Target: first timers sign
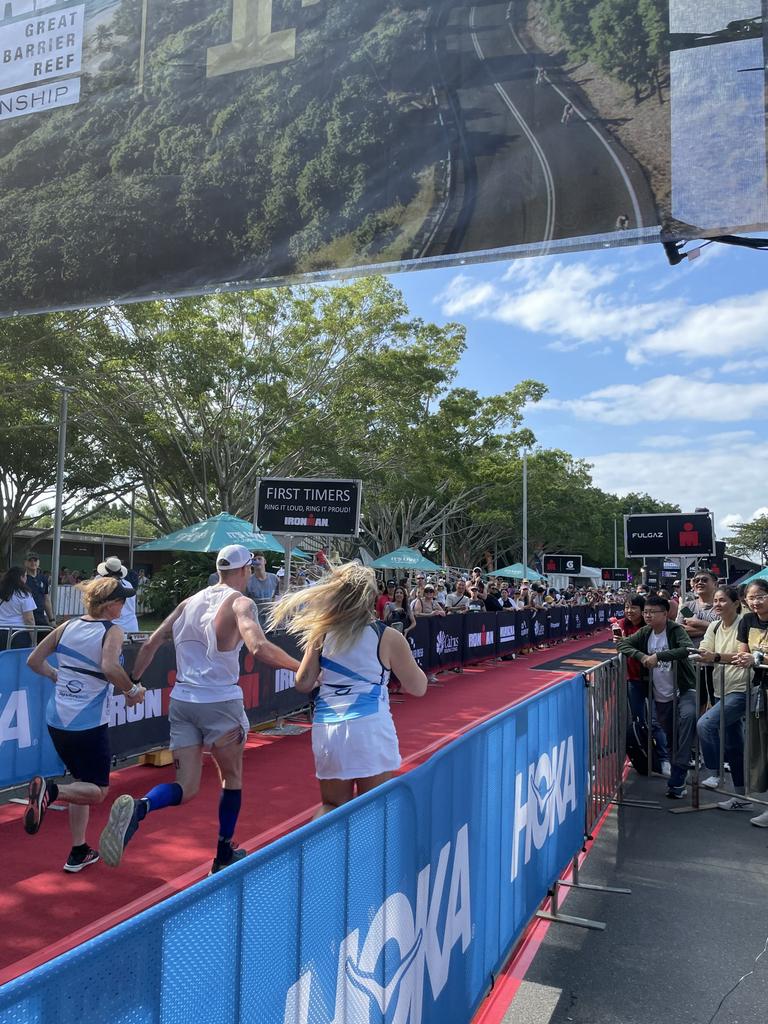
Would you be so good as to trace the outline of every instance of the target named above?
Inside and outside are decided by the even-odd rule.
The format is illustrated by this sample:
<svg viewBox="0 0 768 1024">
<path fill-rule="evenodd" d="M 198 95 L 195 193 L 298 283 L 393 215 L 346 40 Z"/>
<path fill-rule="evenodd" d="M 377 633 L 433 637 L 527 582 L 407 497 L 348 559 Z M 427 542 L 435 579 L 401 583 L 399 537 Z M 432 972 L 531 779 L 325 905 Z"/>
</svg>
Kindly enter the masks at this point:
<svg viewBox="0 0 768 1024">
<path fill-rule="evenodd" d="M 360 480 L 323 480 L 304 478 L 283 479 L 263 478 L 259 483 L 257 498 L 257 525 L 261 531 L 296 536 L 358 536 L 362 489 Z"/>
</svg>

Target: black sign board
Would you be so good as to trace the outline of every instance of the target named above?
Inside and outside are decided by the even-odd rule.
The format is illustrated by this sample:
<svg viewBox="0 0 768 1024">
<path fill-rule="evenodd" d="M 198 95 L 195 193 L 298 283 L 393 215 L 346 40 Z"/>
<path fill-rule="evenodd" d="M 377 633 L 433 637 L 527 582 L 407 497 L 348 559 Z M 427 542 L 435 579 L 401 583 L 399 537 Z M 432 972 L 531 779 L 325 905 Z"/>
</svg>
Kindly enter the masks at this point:
<svg viewBox="0 0 768 1024">
<path fill-rule="evenodd" d="M 628 569 L 615 567 L 601 568 L 601 580 L 608 582 L 629 582 Z"/>
<path fill-rule="evenodd" d="M 544 555 L 542 561 L 544 574 L 558 574 L 576 576 L 581 575 L 582 565 L 582 556 L 560 555 Z"/>
<path fill-rule="evenodd" d="M 362 487 L 360 480 L 323 480 L 304 478 L 283 479 L 265 477 L 259 481 L 257 496 L 256 515 L 258 528 L 266 532 L 292 536 L 338 536 L 353 537 L 358 535 Z"/>
<path fill-rule="evenodd" d="M 625 552 L 628 557 L 715 555 L 715 538 L 712 513 L 691 513 L 640 514 L 624 516 L 625 536 Z"/>
<path fill-rule="evenodd" d="M 723 578 L 727 577 L 725 555 L 725 542 L 718 541 L 716 544 L 716 554 L 711 557 L 697 559 L 697 562 L 689 566 L 687 572 L 687 576 L 691 578 L 702 569 L 706 569 L 712 571 L 718 578 Z"/>
</svg>

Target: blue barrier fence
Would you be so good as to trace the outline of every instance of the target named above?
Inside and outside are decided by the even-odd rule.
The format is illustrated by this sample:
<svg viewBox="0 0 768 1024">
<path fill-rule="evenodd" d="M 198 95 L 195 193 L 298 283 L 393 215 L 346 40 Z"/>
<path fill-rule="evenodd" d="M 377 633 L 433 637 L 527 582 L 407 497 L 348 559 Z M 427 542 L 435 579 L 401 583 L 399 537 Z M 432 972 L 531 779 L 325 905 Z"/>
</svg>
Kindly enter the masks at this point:
<svg viewBox="0 0 768 1024">
<path fill-rule="evenodd" d="M 618 607 L 605 605 L 594 608 L 583 606 L 496 613 L 476 613 L 419 619 L 409 638 L 415 659 L 427 671 L 436 671 L 507 655 L 531 645 L 590 633 L 604 626 Z M 64 769 L 51 744 L 45 722 L 45 707 L 53 684 L 25 667 L 27 651 L 0 651 L 0 789 L 24 783 L 34 774 L 61 775 Z M 168 702 L 176 668 L 173 644 L 163 644 L 143 680 L 148 692 L 144 703 L 128 710 L 121 695 L 110 696 L 110 748 L 115 757 L 125 757 L 169 743 Z M 308 699 L 293 688 L 293 674 L 260 663 L 245 651 L 241 655 L 241 683 L 246 709 L 252 724 L 267 721 L 306 705 Z M 271 634 L 271 639 L 297 654 L 293 641 L 282 634 Z M 138 647 L 128 642 L 124 650 L 127 666 L 132 665 Z"/>
<path fill-rule="evenodd" d="M 466 1024 L 486 992 L 491 979 L 553 883 L 583 844 L 588 770 L 584 678 L 579 676 L 533 697 L 466 734 L 418 768 L 130 920 L 0 989 L 0 1024 L 68 1024 L 104 1020 L 138 1024 L 183 1020 L 187 1024 Z M 129 849 L 122 870 L 140 870 L 142 857 L 157 853 L 138 837 Z"/>
</svg>

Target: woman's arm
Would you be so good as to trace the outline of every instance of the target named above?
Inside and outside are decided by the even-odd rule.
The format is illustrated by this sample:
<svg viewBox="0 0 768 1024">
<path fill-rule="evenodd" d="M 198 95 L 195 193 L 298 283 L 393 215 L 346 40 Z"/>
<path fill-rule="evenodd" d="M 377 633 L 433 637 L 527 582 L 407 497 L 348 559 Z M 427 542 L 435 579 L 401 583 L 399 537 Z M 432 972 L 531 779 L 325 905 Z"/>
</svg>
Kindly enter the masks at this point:
<svg viewBox="0 0 768 1024">
<path fill-rule="evenodd" d="M 46 659 L 54 653 L 60 637 L 66 627 L 62 625 L 46 635 L 27 658 L 27 665 L 35 672 L 47 678 L 55 683 L 57 679 L 57 670 L 52 666 L 48 664 Z"/>
<path fill-rule="evenodd" d="M 20 614 L 22 614 L 23 624 L 34 627 L 35 623 L 34 614 L 32 611 L 24 611 Z"/>
<path fill-rule="evenodd" d="M 386 629 L 381 641 L 381 653 L 400 682 L 402 687 L 405 692 L 415 696 L 423 696 L 427 690 L 427 678 L 413 657 L 410 646 L 404 636 L 394 630 Z"/>
<path fill-rule="evenodd" d="M 295 688 L 302 693 L 309 693 L 314 689 L 321 671 L 320 666 L 320 650 L 316 648 L 307 648 L 297 671 L 295 679 Z"/>
</svg>

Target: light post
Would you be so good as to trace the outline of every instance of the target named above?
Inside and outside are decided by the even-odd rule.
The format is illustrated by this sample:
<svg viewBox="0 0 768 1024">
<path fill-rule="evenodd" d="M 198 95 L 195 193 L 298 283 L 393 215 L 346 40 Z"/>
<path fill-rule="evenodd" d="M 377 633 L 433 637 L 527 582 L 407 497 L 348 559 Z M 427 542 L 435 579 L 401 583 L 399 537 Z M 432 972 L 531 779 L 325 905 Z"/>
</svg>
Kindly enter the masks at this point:
<svg viewBox="0 0 768 1024">
<path fill-rule="evenodd" d="M 527 559 L 528 543 L 528 535 L 527 482 L 527 449 L 523 449 L 522 498 L 522 559 L 524 568 L 527 573 L 528 565 Z"/>
<path fill-rule="evenodd" d="M 58 452 L 55 505 L 54 510 L 54 529 L 51 574 L 51 605 L 56 619 L 56 605 L 60 564 L 60 555 L 63 509 L 63 498 L 64 476 L 67 436 L 68 395 L 75 389 L 62 385 L 56 385 L 61 392 L 60 397 L 58 437 Z"/>
</svg>

